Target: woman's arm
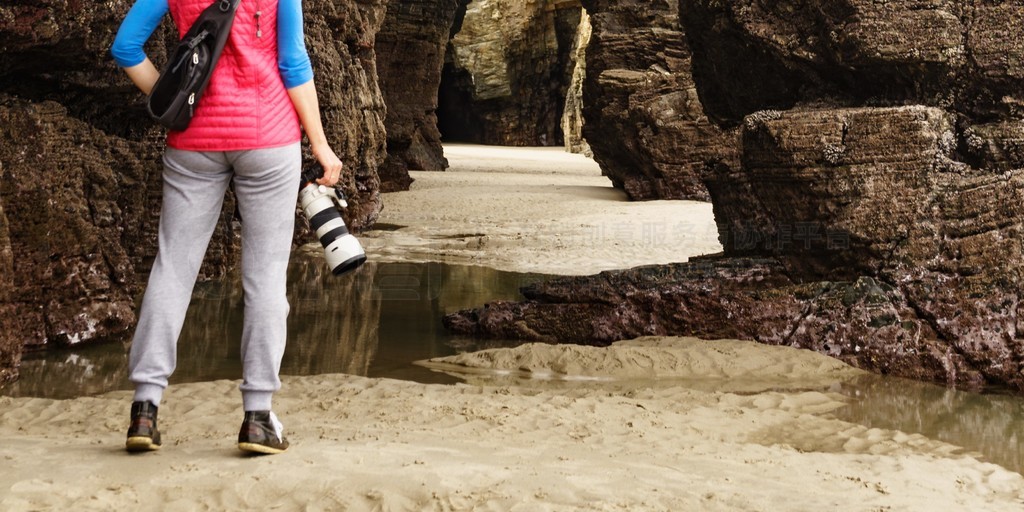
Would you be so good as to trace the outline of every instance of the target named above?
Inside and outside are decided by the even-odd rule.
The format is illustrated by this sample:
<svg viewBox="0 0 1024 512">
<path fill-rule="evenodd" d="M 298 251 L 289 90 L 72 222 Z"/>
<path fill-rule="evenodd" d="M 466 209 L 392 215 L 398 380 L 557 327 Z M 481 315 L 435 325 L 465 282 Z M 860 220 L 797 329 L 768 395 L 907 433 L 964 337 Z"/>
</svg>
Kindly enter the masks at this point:
<svg viewBox="0 0 1024 512">
<path fill-rule="evenodd" d="M 143 47 L 169 9 L 167 0 L 137 0 L 126 16 L 119 29 L 111 48 L 111 53 L 118 65 L 124 68 L 129 77 L 142 92 L 148 95 L 159 76 L 159 72 L 145 54 Z"/>
<path fill-rule="evenodd" d="M 288 93 L 299 117 L 301 123 L 310 142 L 312 153 L 323 168 L 324 174 L 320 179 L 316 180 L 319 185 L 333 186 L 338 182 L 343 166 L 341 161 L 330 147 L 323 129 L 319 108 L 318 99 L 314 83 L 311 79 L 304 84 L 288 89 Z"/>
<path fill-rule="evenodd" d="M 132 81 L 144 94 L 149 95 L 159 76 L 159 72 L 147 57 L 143 62 L 135 66 L 123 68 L 126 73 Z"/>
<path fill-rule="evenodd" d="M 328 143 L 322 124 L 312 70 L 304 40 L 302 9 L 301 0 L 279 0 L 277 34 L 278 39 L 279 71 L 301 123 L 310 142 L 312 153 L 324 170 L 323 176 L 316 181 L 319 185 L 333 186 L 338 182 L 343 165 Z"/>
</svg>

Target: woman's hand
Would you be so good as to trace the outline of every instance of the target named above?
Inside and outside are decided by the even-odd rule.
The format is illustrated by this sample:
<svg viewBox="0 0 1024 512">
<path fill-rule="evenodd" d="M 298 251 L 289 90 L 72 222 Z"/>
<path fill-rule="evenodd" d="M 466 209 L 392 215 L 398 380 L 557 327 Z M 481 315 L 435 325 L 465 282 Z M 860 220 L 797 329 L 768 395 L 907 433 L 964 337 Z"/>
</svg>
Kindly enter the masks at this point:
<svg viewBox="0 0 1024 512">
<path fill-rule="evenodd" d="M 323 176 L 315 181 L 319 184 L 326 186 L 334 186 L 339 180 L 343 168 L 343 164 L 328 144 L 324 143 L 323 144 L 315 145 L 311 147 L 314 156 L 323 169 Z"/>
</svg>

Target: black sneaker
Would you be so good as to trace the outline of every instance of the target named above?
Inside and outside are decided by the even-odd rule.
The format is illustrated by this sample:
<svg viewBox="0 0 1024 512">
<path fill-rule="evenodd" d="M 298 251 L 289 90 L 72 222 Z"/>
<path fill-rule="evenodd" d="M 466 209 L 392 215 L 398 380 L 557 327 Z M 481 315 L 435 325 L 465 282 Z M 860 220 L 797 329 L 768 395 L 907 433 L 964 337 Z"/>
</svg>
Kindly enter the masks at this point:
<svg viewBox="0 0 1024 512">
<path fill-rule="evenodd" d="M 238 438 L 238 446 L 241 451 L 263 454 L 275 454 L 284 452 L 290 445 L 283 435 L 283 427 L 272 411 L 246 411 Z"/>
<path fill-rule="evenodd" d="M 132 403 L 131 410 L 131 422 L 127 433 L 126 448 L 129 452 L 151 451 L 160 449 L 161 439 L 157 426 L 157 417 L 158 407 L 147 401 L 137 401 Z"/>
</svg>

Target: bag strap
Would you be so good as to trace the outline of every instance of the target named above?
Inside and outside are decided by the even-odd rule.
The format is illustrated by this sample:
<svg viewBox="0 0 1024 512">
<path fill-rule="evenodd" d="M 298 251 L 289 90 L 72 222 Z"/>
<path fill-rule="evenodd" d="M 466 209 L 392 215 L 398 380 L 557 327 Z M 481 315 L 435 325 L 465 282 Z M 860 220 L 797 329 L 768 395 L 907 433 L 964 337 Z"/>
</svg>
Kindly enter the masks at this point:
<svg viewBox="0 0 1024 512">
<path fill-rule="evenodd" d="M 147 99 L 147 112 L 162 125 L 173 130 L 182 130 L 186 128 L 194 114 L 194 105 L 205 89 L 210 79 L 231 31 L 241 0 L 215 0 L 203 10 L 176 45 Z M 181 69 L 188 61 L 200 67 L 197 72 Z M 200 45 L 207 49 L 205 61 L 199 57 Z"/>
</svg>

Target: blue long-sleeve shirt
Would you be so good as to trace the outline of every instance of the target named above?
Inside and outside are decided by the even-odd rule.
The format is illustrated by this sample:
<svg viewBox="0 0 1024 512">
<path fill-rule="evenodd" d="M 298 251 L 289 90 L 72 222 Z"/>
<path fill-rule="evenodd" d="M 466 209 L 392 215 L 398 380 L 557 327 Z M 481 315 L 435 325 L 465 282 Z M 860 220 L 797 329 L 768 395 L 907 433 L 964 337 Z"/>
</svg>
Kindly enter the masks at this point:
<svg viewBox="0 0 1024 512">
<path fill-rule="evenodd" d="M 278 67 L 286 88 L 292 88 L 306 83 L 313 79 L 313 72 L 304 41 L 302 9 L 301 0 L 279 0 L 277 22 L 278 50 Z M 137 0 L 121 24 L 111 49 L 111 54 L 120 67 L 131 67 L 142 63 L 146 57 L 143 48 L 145 44 L 169 10 L 168 0 Z"/>
</svg>

